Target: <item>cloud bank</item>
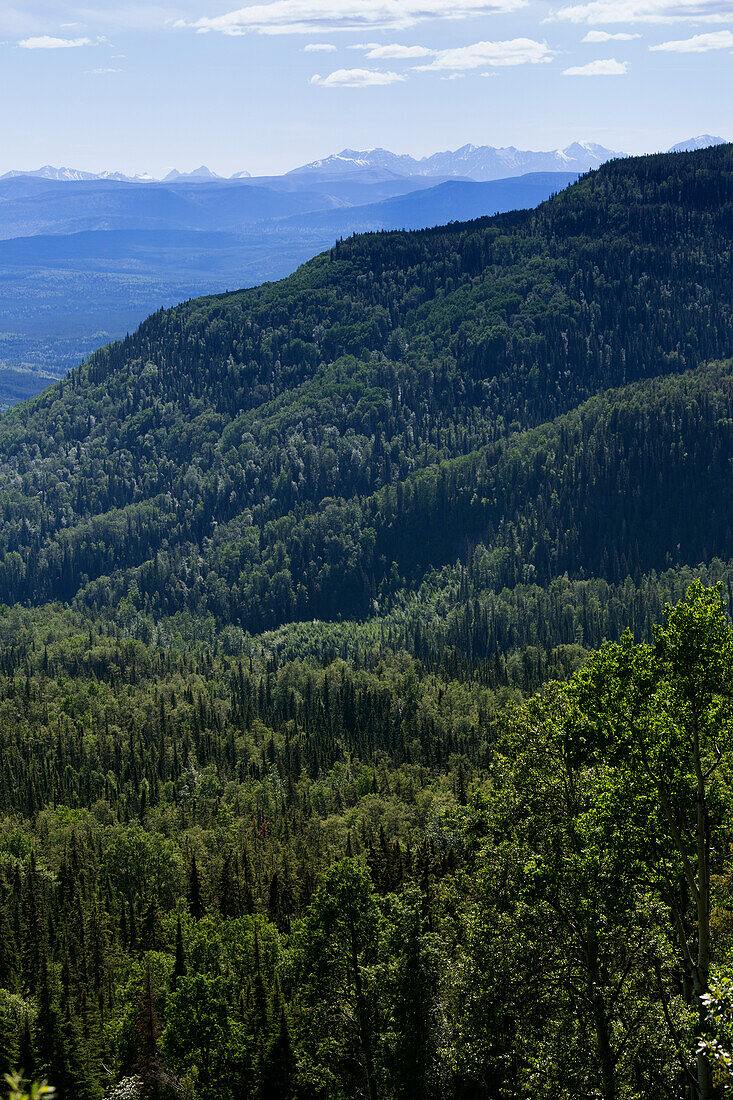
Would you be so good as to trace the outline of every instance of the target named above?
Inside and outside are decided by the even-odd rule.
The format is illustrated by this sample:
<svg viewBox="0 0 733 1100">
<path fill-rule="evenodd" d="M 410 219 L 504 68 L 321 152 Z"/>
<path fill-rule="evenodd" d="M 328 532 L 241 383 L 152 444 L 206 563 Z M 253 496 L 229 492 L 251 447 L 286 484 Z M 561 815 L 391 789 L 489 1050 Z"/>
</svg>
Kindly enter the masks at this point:
<svg viewBox="0 0 733 1100">
<path fill-rule="evenodd" d="M 565 5 L 558 9 L 551 18 L 566 21 L 592 24 L 637 23 L 712 22 L 729 22 L 733 16 L 733 0 L 591 0 L 587 3 Z"/>
<path fill-rule="evenodd" d="M 191 27 L 201 33 L 216 32 L 231 36 L 239 36 L 251 33 L 276 34 L 304 34 L 331 31 L 382 29 L 405 29 L 429 19 L 459 20 L 496 13 L 508 13 L 526 6 L 529 0 L 275 0 L 269 3 L 248 6 L 214 17 L 203 17 L 192 21 L 178 20 L 175 25 Z"/>
</svg>

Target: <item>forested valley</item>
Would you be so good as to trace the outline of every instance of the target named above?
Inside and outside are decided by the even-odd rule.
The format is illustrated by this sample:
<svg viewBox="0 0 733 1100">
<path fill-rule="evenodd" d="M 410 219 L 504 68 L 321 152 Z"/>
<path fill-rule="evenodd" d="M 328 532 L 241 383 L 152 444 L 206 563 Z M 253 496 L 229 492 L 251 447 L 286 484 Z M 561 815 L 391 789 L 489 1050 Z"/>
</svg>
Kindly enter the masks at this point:
<svg viewBox="0 0 733 1100">
<path fill-rule="evenodd" d="M 48 1081 L 58 1100 L 714 1100 L 733 1093 L 733 146 L 610 162 L 534 210 L 423 231 L 370 234 L 344 240 L 279 283 L 189 302 L 153 315 L 132 335 L 95 353 L 63 381 L 0 416 L 0 1068 L 20 1097 L 27 1081 Z"/>
</svg>

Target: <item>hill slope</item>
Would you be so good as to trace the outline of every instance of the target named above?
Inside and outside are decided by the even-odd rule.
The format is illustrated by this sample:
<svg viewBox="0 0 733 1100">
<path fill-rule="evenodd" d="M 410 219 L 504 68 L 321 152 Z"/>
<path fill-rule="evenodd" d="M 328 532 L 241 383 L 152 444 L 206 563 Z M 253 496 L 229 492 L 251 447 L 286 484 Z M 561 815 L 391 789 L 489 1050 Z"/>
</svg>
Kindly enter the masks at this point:
<svg viewBox="0 0 733 1100">
<path fill-rule="evenodd" d="M 562 415 L 604 389 L 689 370 L 733 351 L 733 312 L 730 293 L 733 150 L 728 146 L 702 152 L 615 162 L 588 176 L 537 210 L 423 232 L 365 236 L 342 243 L 278 284 L 192 302 L 153 316 L 125 341 L 98 352 L 66 382 L 7 415 L 0 424 L 2 495 L 0 598 L 8 601 L 80 598 L 98 609 L 126 594 L 168 611 L 176 601 L 250 627 L 273 626 L 295 617 L 368 612 L 372 600 L 396 590 L 401 578 L 454 557 L 496 528 L 470 510 L 452 516 L 452 545 L 446 546 L 441 529 L 423 525 L 419 548 L 396 552 L 401 540 L 389 533 L 389 509 L 374 528 L 363 520 L 397 496 L 399 517 L 415 471 L 464 456 Z M 634 549 L 638 537 L 629 530 L 615 549 L 619 559 L 647 569 L 665 561 L 671 546 L 657 543 L 654 554 Z M 569 558 L 560 553 L 557 569 L 604 568 L 583 537 Z M 729 552 L 724 528 L 704 548 L 689 546 L 689 554 Z M 674 494 L 673 482 L 658 489 L 653 465 L 639 491 Z M 571 530 L 573 509 L 593 506 L 582 495 L 557 516 Z M 547 515 L 534 521 L 539 542 L 553 539 Z M 691 518 L 692 499 L 673 511 L 682 529 Z M 633 439 L 620 430 L 608 444 L 620 452 Z M 650 421 L 650 447 L 661 445 L 656 426 L 658 413 Z M 346 584 L 335 605 L 334 577 Z"/>
</svg>

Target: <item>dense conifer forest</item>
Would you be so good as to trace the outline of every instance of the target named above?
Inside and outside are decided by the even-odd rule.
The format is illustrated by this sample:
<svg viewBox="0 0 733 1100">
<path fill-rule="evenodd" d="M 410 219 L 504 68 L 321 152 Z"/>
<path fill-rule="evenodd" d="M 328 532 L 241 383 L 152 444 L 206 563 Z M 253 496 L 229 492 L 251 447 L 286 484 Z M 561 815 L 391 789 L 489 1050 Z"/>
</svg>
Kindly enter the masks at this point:
<svg viewBox="0 0 733 1100">
<path fill-rule="evenodd" d="M 535 210 L 425 231 L 366 235 L 340 242 L 281 283 L 195 301 L 153 315 L 134 335 L 95 354 L 67 378 L 0 419 L 0 1071 L 50 1083 L 58 1100 L 713 1100 L 733 1093 L 733 285 L 733 146 L 611 162 Z"/>
</svg>

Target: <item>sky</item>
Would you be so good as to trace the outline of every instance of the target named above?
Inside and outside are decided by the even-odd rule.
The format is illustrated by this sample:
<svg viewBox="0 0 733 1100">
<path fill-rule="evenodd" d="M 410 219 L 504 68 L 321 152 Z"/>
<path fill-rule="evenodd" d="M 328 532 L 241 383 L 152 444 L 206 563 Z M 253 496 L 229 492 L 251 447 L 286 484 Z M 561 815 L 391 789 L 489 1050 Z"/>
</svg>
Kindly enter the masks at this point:
<svg viewBox="0 0 733 1100">
<path fill-rule="evenodd" d="M 46 163 L 83 169 L 164 174 L 171 166 L 186 171 L 204 164 L 224 176 L 245 169 L 256 175 L 282 172 L 345 147 L 424 155 L 468 143 L 536 149 L 557 149 L 577 140 L 594 141 L 619 152 L 651 152 L 704 132 L 733 139 L 733 0 L 271 0 L 239 6 L 237 0 L 0 0 L 0 170 L 35 169 Z"/>
</svg>

